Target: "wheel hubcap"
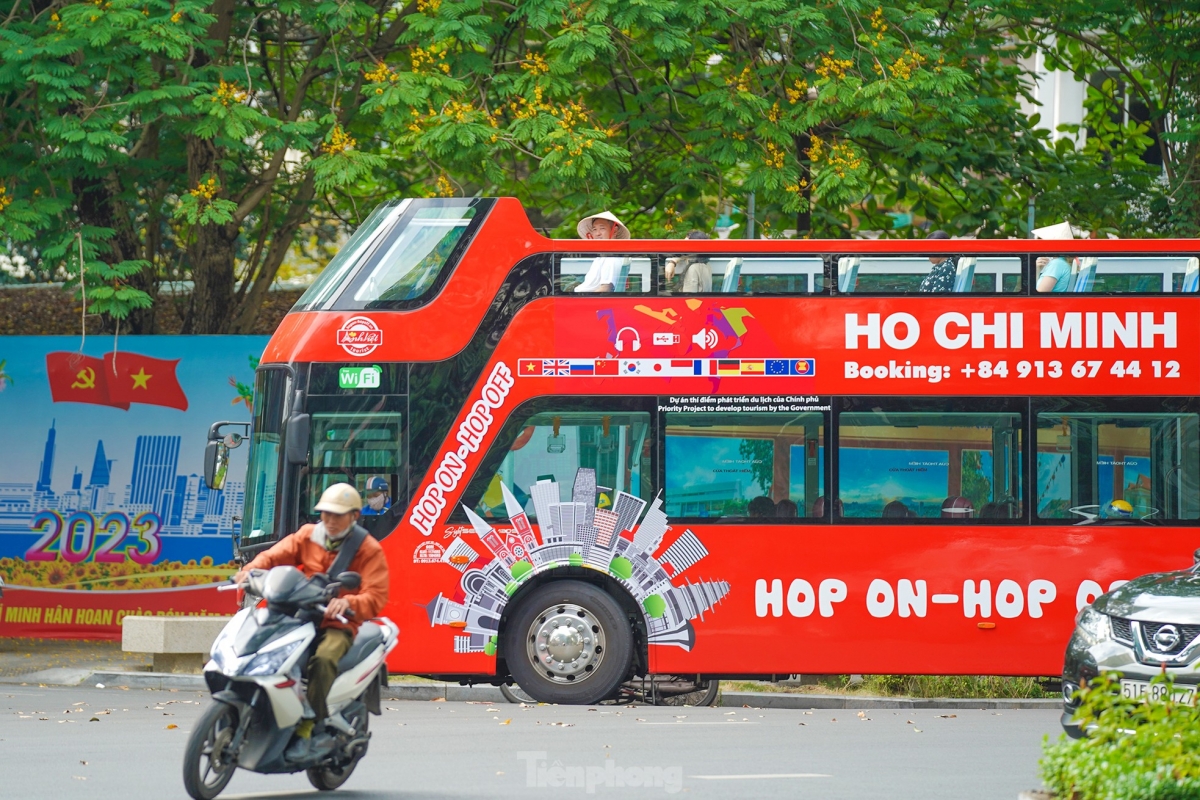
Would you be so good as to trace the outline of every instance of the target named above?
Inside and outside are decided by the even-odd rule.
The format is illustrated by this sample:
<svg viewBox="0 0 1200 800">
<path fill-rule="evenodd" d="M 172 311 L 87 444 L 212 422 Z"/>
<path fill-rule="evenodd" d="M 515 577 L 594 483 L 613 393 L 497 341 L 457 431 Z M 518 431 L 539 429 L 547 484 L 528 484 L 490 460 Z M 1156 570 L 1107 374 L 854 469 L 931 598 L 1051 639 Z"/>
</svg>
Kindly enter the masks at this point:
<svg viewBox="0 0 1200 800">
<path fill-rule="evenodd" d="M 547 679 L 559 683 L 572 683 L 584 680 L 591 675 L 603 659 L 605 647 L 604 631 L 598 620 L 590 611 L 576 604 L 564 603 L 546 609 L 534 618 L 527 639 L 527 653 L 532 665 Z"/>
</svg>

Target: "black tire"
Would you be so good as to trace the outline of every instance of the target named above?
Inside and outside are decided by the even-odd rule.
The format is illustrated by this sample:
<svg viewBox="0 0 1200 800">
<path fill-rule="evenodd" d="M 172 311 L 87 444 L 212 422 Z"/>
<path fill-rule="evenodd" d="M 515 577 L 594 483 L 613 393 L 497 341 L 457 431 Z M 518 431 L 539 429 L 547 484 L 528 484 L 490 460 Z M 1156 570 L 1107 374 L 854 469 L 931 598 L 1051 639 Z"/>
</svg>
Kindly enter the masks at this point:
<svg viewBox="0 0 1200 800">
<path fill-rule="evenodd" d="M 524 598 L 508 621 L 503 641 L 503 653 L 511 675 L 523 691 L 538 702 L 565 704 L 593 704 L 614 696 L 631 670 L 634 642 L 630 623 L 620 605 L 607 593 L 594 585 L 576 580 L 563 580 L 549 583 L 534 590 Z"/>
<path fill-rule="evenodd" d="M 188 741 L 184 756 L 183 775 L 185 789 L 194 800 L 213 800 L 228 784 L 236 768 L 236 763 L 224 752 L 238 726 L 238 713 L 233 707 L 225 703 L 213 702 L 196 722 Z"/>
<path fill-rule="evenodd" d="M 523 704 L 536 703 L 536 701 L 516 683 L 511 686 L 503 685 L 499 687 L 501 693 L 509 703 L 516 704 Z"/>
<path fill-rule="evenodd" d="M 332 791 L 342 786 L 349 778 L 360 760 L 365 756 L 368 744 L 364 743 L 360 751 L 347 763 L 339 767 L 327 766 L 316 767 L 307 769 L 306 773 L 311 785 L 321 791 Z M 367 735 L 369 727 L 369 715 L 364 708 L 360 721 L 356 722 L 355 727 L 360 735 Z"/>
<path fill-rule="evenodd" d="M 653 704 L 657 706 L 686 706 L 705 707 L 714 705 L 719 695 L 719 681 L 712 680 L 699 683 L 696 691 L 679 694 L 663 696 L 656 693 L 653 698 Z"/>
</svg>

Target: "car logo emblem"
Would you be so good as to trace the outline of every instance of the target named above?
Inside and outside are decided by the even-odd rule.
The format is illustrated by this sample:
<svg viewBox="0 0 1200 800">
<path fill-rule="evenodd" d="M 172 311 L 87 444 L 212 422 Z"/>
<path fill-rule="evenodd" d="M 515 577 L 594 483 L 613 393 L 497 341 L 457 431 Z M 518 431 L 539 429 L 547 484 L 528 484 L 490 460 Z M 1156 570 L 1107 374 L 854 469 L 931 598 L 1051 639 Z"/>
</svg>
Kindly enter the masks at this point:
<svg viewBox="0 0 1200 800">
<path fill-rule="evenodd" d="M 337 332 L 337 343 L 350 355 L 360 357 L 366 356 L 370 354 L 383 343 L 382 331 L 374 321 L 364 316 L 355 316 L 346 321 Z"/>
<path fill-rule="evenodd" d="M 1180 635 L 1176 627 L 1168 624 L 1161 627 L 1153 636 L 1153 642 L 1156 648 L 1163 652 L 1167 652 L 1173 649 L 1180 641 Z"/>
</svg>

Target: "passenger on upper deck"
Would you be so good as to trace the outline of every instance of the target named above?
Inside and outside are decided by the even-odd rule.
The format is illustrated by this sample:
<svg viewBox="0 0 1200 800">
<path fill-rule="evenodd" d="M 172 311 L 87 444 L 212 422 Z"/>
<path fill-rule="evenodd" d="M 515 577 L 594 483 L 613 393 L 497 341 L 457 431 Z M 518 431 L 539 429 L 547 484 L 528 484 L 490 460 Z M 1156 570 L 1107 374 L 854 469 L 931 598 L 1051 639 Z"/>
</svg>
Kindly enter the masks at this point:
<svg viewBox="0 0 1200 800">
<path fill-rule="evenodd" d="M 1039 270 L 1039 275 L 1036 285 L 1037 291 L 1042 293 L 1053 292 L 1068 292 L 1072 270 L 1070 262 L 1066 256 L 1037 258 L 1036 265 Z"/>
<path fill-rule="evenodd" d="M 927 293 L 949 293 L 954 291 L 955 280 L 957 272 L 957 262 L 953 256 L 933 256 L 928 259 L 934 266 L 919 285 L 919 291 Z M 927 240 L 946 240 L 950 238 L 946 231 L 936 230 L 927 235 Z"/>
<path fill-rule="evenodd" d="M 602 257 L 594 259 L 582 282 L 573 290 L 577 292 L 613 292 L 624 261 L 622 257 Z M 630 239 L 630 233 L 617 217 L 607 211 L 584 218 L 577 224 L 577 232 L 581 238 L 595 240 Z"/>
<path fill-rule="evenodd" d="M 678 288 L 681 293 L 692 294 L 712 291 L 712 269 L 705 255 L 688 255 L 679 257 L 668 258 L 665 263 L 665 276 L 669 288 L 674 288 L 671 283 L 676 275 L 680 276 L 681 284 Z M 689 240 L 706 240 L 711 237 L 705 232 L 700 230 L 692 230 L 684 237 Z"/>
</svg>

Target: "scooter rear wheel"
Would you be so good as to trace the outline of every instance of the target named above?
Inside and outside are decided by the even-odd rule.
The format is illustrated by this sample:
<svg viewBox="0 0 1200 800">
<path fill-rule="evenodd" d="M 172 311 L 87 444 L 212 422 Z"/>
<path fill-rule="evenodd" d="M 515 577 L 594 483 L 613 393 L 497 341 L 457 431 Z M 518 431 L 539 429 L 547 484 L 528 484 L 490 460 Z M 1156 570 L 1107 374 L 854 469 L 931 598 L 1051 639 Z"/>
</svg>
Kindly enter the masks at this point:
<svg viewBox="0 0 1200 800">
<path fill-rule="evenodd" d="M 341 767 L 325 766 L 315 767 L 307 769 L 306 773 L 311 785 L 315 788 L 322 791 L 332 791 L 342 786 L 349 778 L 366 751 L 365 743 L 359 752 L 347 763 Z M 362 719 L 355 726 L 357 734 L 361 736 L 368 734 L 369 716 L 363 710 Z"/>
<path fill-rule="evenodd" d="M 236 730 L 238 722 L 237 713 L 234 708 L 224 703 L 214 702 L 208 707 L 197 721 L 189 738 L 184 758 L 183 775 L 185 789 L 194 800 L 213 800 L 228 784 L 236 768 L 236 764 L 227 748 Z"/>
</svg>

